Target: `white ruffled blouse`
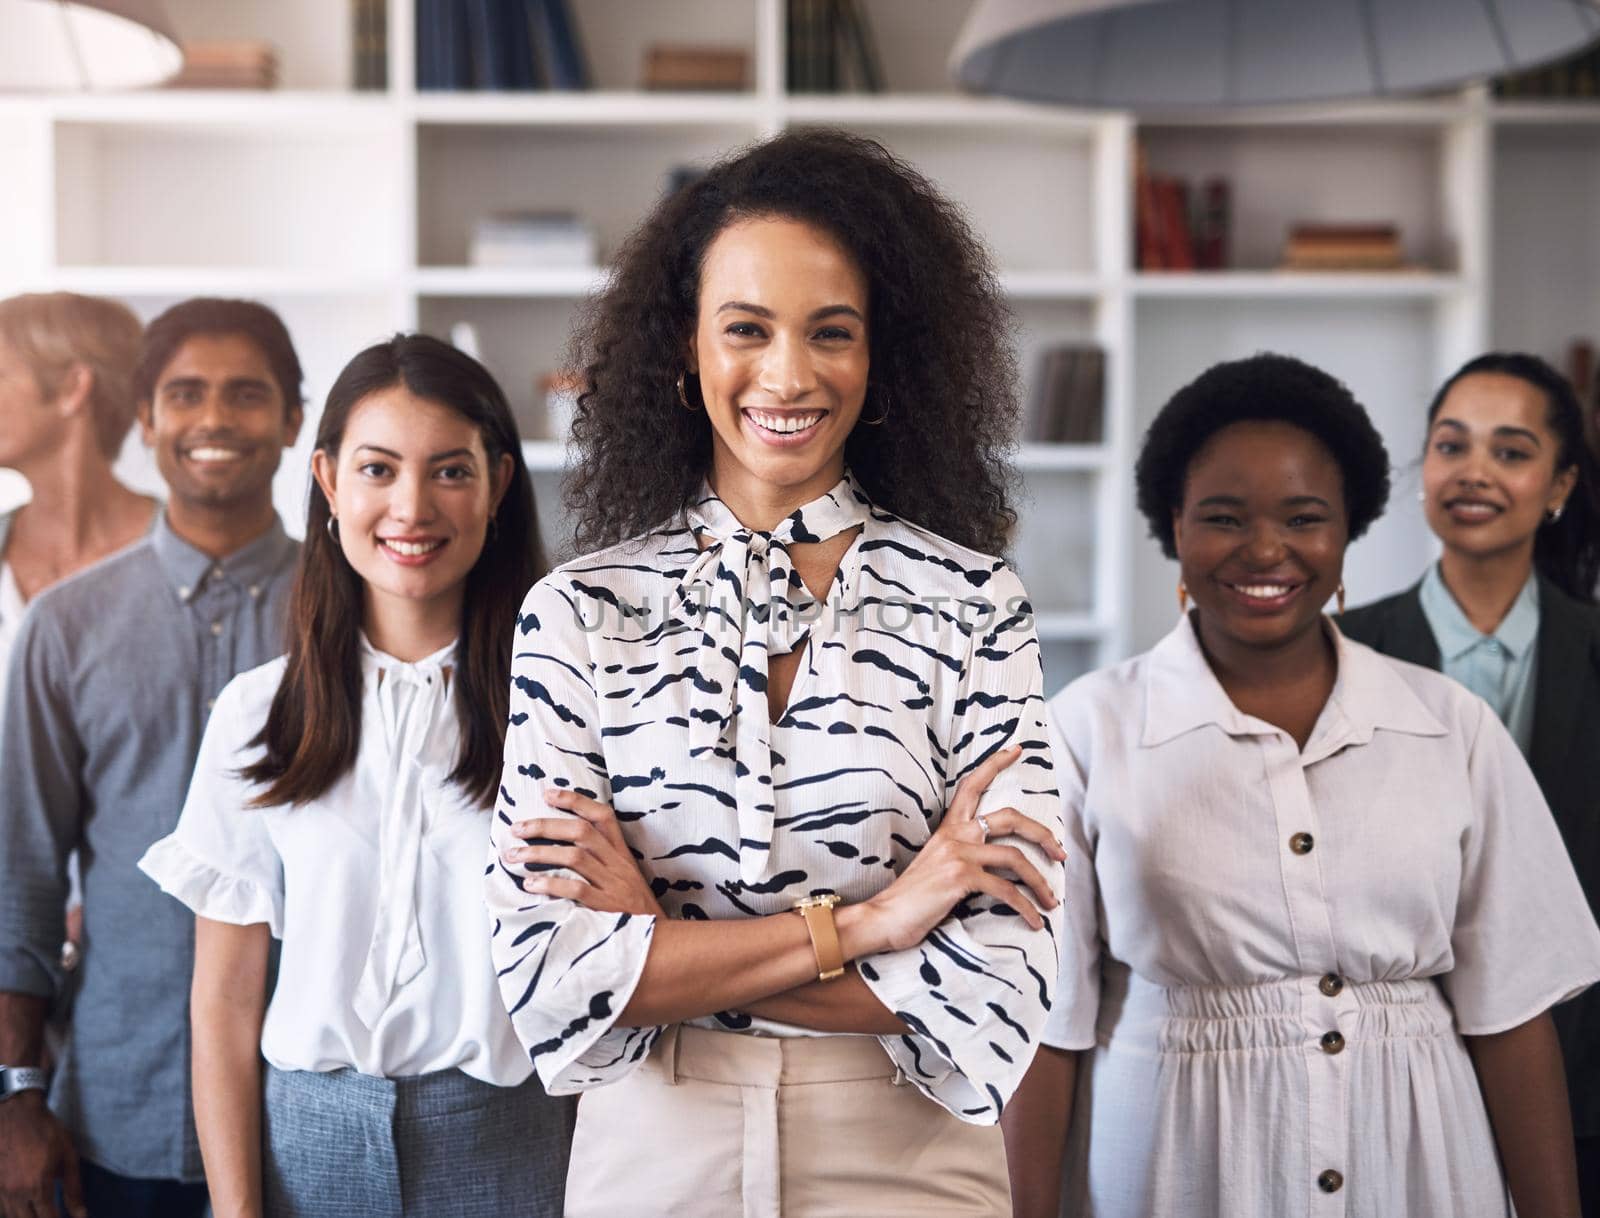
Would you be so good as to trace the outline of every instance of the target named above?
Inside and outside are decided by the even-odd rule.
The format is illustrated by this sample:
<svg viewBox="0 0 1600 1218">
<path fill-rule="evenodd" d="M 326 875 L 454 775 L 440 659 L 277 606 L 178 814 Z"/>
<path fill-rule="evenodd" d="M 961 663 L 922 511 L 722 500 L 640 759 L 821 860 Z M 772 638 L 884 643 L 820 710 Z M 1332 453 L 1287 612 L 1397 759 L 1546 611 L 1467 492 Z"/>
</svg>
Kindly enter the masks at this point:
<svg viewBox="0 0 1600 1218">
<path fill-rule="evenodd" d="M 266 923 L 282 942 L 278 982 L 263 1024 L 262 1055 L 278 1069 L 328 1071 L 346 1067 L 377 1077 L 398 1077 L 454 1068 L 494 1085 L 516 1086 L 532 1072 L 498 996 L 486 935 L 480 876 L 489 814 L 448 781 L 461 739 L 447 678 L 454 645 L 416 663 L 403 663 L 362 642 L 362 734 L 355 767 L 310 805 L 249 807 L 255 789 L 238 772 L 262 753 L 249 743 L 261 729 L 286 667 L 282 658 L 236 677 L 221 693 L 207 728 L 178 829 L 149 848 L 139 867 L 200 916 L 235 924 Z"/>
</svg>

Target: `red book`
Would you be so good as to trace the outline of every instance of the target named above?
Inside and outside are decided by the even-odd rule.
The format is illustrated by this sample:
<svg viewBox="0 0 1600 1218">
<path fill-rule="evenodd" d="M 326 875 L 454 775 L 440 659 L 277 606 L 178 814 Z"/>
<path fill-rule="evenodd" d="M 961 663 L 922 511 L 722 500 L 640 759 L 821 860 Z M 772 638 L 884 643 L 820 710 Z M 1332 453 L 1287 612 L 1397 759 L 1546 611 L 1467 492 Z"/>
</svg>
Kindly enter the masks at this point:
<svg viewBox="0 0 1600 1218">
<path fill-rule="evenodd" d="M 1166 263 L 1160 239 L 1161 229 L 1159 205 L 1157 199 L 1156 182 L 1148 172 L 1143 152 L 1139 151 L 1136 162 L 1135 199 L 1136 209 L 1136 247 L 1138 268 L 1142 271 L 1153 271 L 1165 269 Z"/>
<path fill-rule="evenodd" d="M 1179 179 L 1161 178 L 1159 192 L 1162 241 L 1168 269 L 1190 272 L 1197 267 L 1188 215 L 1188 191 L 1186 183 Z"/>
</svg>

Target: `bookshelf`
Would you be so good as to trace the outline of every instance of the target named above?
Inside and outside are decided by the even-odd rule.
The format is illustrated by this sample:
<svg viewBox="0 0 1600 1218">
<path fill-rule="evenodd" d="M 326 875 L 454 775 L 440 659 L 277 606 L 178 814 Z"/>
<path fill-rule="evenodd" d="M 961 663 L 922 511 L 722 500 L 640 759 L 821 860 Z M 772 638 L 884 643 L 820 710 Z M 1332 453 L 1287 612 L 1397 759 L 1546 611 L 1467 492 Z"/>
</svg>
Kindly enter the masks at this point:
<svg viewBox="0 0 1600 1218">
<path fill-rule="evenodd" d="M 949 87 L 944 62 L 968 7 L 966 0 L 861 0 L 883 58 L 886 93 L 826 95 L 785 92 L 784 0 L 570 0 L 598 87 L 582 93 L 420 93 L 415 89 L 414 0 L 389 0 L 389 89 L 353 92 L 348 7 L 325 0 L 168 0 L 177 27 L 198 37 L 263 37 L 278 45 L 283 85 L 272 94 L 173 93 L 0 99 L 0 152 L 13 188 L 0 193 L 0 293 L 58 287 L 123 297 L 145 317 L 190 294 L 255 295 L 283 312 L 303 356 L 312 411 L 352 351 L 397 329 L 473 323 L 482 353 L 519 411 L 548 542 L 565 534 L 558 489 L 566 452 L 546 434 L 535 381 L 558 365 L 576 307 L 603 283 L 604 271 L 480 268 L 465 263 L 472 221 L 494 208 L 574 208 L 596 227 L 604 257 L 655 199 L 667 172 L 792 126 L 834 124 L 881 139 L 952 193 L 993 248 L 1016 319 L 1025 398 L 1045 345 L 1093 340 L 1107 351 L 1104 441 L 1094 446 L 1027 445 L 1018 452 L 1023 518 L 1013 551 L 1037 607 L 1050 687 L 1148 645 L 1172 624 L 1176 574 L 1148 540 L 1133 508 L 1132 467 L 1139 436 L 1168 394 L 1211 362 L 1271 347 L 1326 365 L 1372 409 L 1398 464 L 1389 516 L 1351 552 L 1347 582 L 1355 604 L 1409 583 L 1432 550 L 1413 497 L 1423 404 L 1440 375 L 1493 340 L 1558 358 L 1570 338 L 1600 331 L 1600 104 L 1490 100 L 1481 89 L 1420 100 L 1224 113 L 1085 113 L 962 95 Z M 1234 185 L 1233 270 L 1181 273 L 1136 271 L 1132 238 L 1132 179 L 1136 143 L 1161 173 L 1228 176 Z M 1421 270 L 1390 274 L 1296 274 L 1271 270 L 1287 223 L 1379 217 L 1398 223 Z M 744 93 L 643 93 L 637 84 L 644 47 L 662 40 L 740 45 L 750 53 L 752 87 Z M 311 425 L 281 472 L 277 497 L 288 522 L 301 517 Z M 121 466 L 142 487 L 157 483 L 136 441 Z M 0 502 L 19 492 L 0 475 Z"/>
</svg>

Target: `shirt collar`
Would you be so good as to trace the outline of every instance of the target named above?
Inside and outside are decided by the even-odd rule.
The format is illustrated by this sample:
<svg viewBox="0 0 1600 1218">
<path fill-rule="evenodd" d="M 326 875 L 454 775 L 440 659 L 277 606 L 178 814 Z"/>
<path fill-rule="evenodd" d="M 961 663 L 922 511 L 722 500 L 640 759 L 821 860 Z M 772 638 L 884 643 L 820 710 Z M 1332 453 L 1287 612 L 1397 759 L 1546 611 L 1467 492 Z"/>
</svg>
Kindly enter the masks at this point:
<svg viewBox="0 0 1600 1218">
<path fill-rule="evenodd" d="M 293 553 L 295 543 L 287 536 L 278 517 L 274 515 L 271 527 L 262 535 L 231 554 L 219 559 L 212 558 L 173 532 L 164 510 L 158 513 L 151 532 L 152 544 L 169 581 L 181 600 L 187 604 L 200 589 L 209 573 L 216 568 L 231 579 L 247 587 L 260 588 L 277 574 Z"/>
<path fill-rule="evenodd" d="M 1437 641 L 1442 659 L 1446 661 L 1456 660 L 1491 638 L 1496 641 L 1516 660 L 1526 654 L 1536 641 L 1539 617 L 1538 579 L 1531 571 L 1507 614 L 1491 634 L 1482 633 L 1470 621 L 1442 579 L 1437 564 L 1430 564 L 1423 578 L 1419 595 L 1422 609 Z"/>
<path fill-rule="evenodd" d="M 1141 747 L 1158 746 L 1200 726 L 1215 725 L 1232 736 L 1267 735 L 1279 730 L 1240 711 L 1227 696 L 1205 657 L 1188 614 L 1149 654 L 1145 680 L 1145 703 Z M 1345 638 L 1332 621 L 1324 617 L 1323 626 L 1335 643 L 1337 672 L 1334 688 L 1307 749 L 1308 754 L 1325 735 L 1324 724 L 1337 718 L 1343 743 L 1365 743 L 1380 729 L 1427 736 L 1446 735 L 1446 729 L 1425 706 L 1389 660 L 1369 648 Z"/>
</svg>

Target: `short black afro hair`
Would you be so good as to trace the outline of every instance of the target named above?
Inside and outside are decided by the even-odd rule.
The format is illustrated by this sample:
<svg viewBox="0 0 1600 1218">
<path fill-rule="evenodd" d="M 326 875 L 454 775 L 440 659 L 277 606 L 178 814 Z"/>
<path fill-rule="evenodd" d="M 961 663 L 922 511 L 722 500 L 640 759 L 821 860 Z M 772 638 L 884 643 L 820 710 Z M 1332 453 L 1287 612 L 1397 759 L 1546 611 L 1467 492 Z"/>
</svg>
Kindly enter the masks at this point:
<svg viewBox="0 0 1600 1218">
<path fill-rule="evenodd" d="M 1248 421 L 1284 422 L 1307 431 L 1327 448 L 1341 467 L 1350 541 L 1357 540 L 1384 511 L 1390 488 L 1388 452 L 1364 409 L 1342 383 L 1309 363 L 1281 354 L 1261 353 L 1247 358 L 1214 365 L 1171 397 L 1148 429 L 1134 470 L 1138 507 L 1167 558 L 1176 558 L 1172 513 L 1182 505 L 1188 468 L 1195 455 L 1213 435 L 1232 424 Z"/>
</svg>

